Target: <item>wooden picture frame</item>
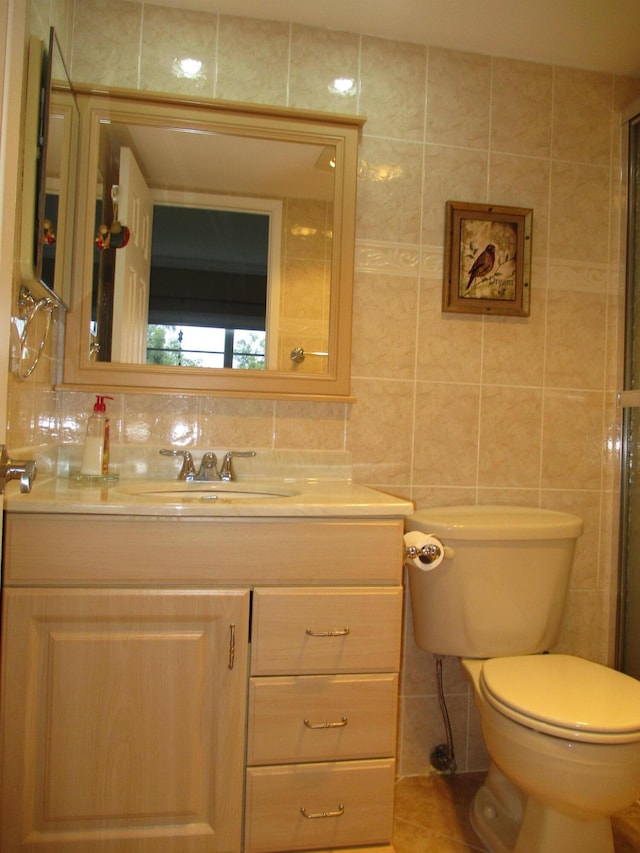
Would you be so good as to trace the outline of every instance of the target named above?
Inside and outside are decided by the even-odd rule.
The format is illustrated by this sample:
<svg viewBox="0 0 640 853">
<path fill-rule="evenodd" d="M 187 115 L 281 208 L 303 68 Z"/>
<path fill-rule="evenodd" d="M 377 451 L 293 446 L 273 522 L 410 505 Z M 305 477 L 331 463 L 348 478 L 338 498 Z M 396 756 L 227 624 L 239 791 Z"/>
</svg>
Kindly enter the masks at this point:
<svg viewBox="0 0 640 853">
<path fill-rule="evenodd" d="M 533 209 L 448 201 L 446 208 L 445 262 L 442 311 L 447 312 L 526 317 L 530 314 L 532 219 Z"/>
</svg>

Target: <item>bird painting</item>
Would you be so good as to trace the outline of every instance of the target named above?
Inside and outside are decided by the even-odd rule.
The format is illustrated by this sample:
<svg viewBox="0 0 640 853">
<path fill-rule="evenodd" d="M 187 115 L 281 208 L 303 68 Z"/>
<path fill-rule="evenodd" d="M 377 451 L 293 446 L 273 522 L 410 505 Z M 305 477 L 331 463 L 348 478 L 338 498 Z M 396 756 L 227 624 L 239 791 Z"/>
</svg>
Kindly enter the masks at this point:
<svg viewBox="0 0 640 853">
<path fill-rule="evenodd" d="M 469 279 L 465 291 L 468 292 L 476 278 L 480 278 L 488 275 L 493 268 L 495 261 L 495 244 L 488 244 L 484 250 L 476 259 L 472 266 L 469 275 Z"/>
</svg>

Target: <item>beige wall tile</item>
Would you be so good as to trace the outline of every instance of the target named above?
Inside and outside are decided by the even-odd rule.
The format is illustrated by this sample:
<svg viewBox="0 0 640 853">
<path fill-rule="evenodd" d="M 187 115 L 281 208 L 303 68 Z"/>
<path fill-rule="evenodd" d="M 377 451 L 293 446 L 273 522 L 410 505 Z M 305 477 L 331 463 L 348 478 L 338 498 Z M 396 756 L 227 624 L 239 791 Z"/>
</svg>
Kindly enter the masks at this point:
<svg viewBox="0 0 640 853">
<path fill-rule="evenodd" d="M 556 282 L 549 290 L 547 301 L 547 348 L 545 366 L 545 384 L 550 387 L 602 389 L 605 381 L 604 362 L 606 343 L 606 326 L 607 296 L 604 287 L 602 292 L 561 290 Z M 595 278 L 594 271 L 587 271 L 591 278 Z"/>
<path fill-rule="evenodd" d="M 429 382 L 417 382 L 415 416 L 413 482 L 419 484 L 472 485 L 477 480 L 480 391 L 479 386 L 464 384 Z"/>
<path fill-rule="evenodd" d="M 613 108 L 613 79 L 611 75 L 559 67 L 554 67 L 554 99 L 552 156 L 557 159 L 578 161 L 595 165 L 608 166 L 610 161 L 611 127 L 614 119 Z"/>
<path fill-rule="evenodd" d="M 482 318 L 471 315 L 455 315 L 442 312 L 442 291 L 443 287 L 441 279 L 423 278 L 420 282 L 420 292 L 418 338 L 416 369 L 416 379 L 425 380 L 479 382 L 481 378 L 483 326 Z"/>
<path fill-rule="evenodd" d="M 352 114 L 357 112 L 357 98 L 359 87 L 358 63 L 359 59 L 359 36 L 343 32 L 292 25 L 289 80 L 289 106 Z M 345 90 L 335 85 L 336 80 L 354 82 Z"/>
<path fill-rule="evenodd" d="M 269 448 L 273 446 L 275 403 L 270 400 L 238 400 L 219 397 L 202 397 L 200 401 L 199 426 L 199 444 L 201 448 L 215 448 L 226 447 L 233 449 Z"/>
<path fill-rule="evenodd" d="M 318 403 L 303 401 L 286 401 L 278 400 L 275 405 L 274 446 L 278 448 L 325 450 L 343 450 L 345 446 L 345 403 Z"/>
<path fill-rule="evenodd" d="M 146 4 L 144 9 L 142 47 L 140 57 L 140 89 L 213 97 L 215 91 L 217 15 L 183 9 L 172 9 Z M 193 59 L 203 64 L 194 77 L 185 76 L 175 62 L 182 59 Z"/>
<path fill-rule="evenodd" d="M 553 80 L 552 69 L 548 66 L 527 62 L 503 59 L 494 59 L 493 64 L 491 111 L 491 150 L 548 159 L 551 149 L 552 94 Z"/>
<path fill-rule="evenodd" d="M 367 135 L 391 135 L 398 138 L 422 141 L 424 136 L 426 78 L 426 46 L 370 37 L 362 37 L 360 70 L 362 83 L 358 112 L 368 117 L 363 131 Z"/>
<path fill-rule="evenodd" d="M 472 148 L 488 149 L 490 121 L 491 58 L 475 54 L 459 52 L 430 47 L 428 56 L 427 117 L 426 142 Z"/>
<path fill-rule="evenodd" d="M 358 182 L 357 235 L 359 239 L 374 239 L 414 243 L 420 240 L 422 160 L 423 146 L 416 143 L 365 137 L 360 147 L 360 158 Z"/>
<path fill-rule="evenodd" d="M 608 246 L 610 171 L 606 168 L 554 160 L 551 173 L 550 231 L 549 252 L 552 258 L 568 259 L 599 264 L 608 262 Z"/>
<path fill-rule="evenodd" d="M 352 356 L 352 376 L 357 377 L 367 377 L 413 379 L 415 371 L 415 359 L 418 287 L 417 278 L 406 276 L 391 276 L 360 272 L 355 279 L 353 311 Z"/>
<path fill-rule="evenodd" d="M 422 239 L 424 243 L 435 246 L 445 246 L 445 206 L 447 201 L 462 201 L 487 204 L 488 180 L 488 152 L 426 144 L 425 148 L 424 165 Z"/>
<path fill-rule="evenodd" d="M 602 461 L 603 394 L 598 392 L 549 390 L 544 393 L 544 407 L 542 445 L 542 487 L 562 489 L 601 489 Z M 570 441 L 565 440 L 570 435 Z"/>
<path fill-rule="evenodd" d="M 286 104 L 290 37 L 290 24 L 272 21 L 264 21 L 228 16 L 219 16 L 219 41 L 216 97 L 231 100 L 265 103 L 277 105 Z"/>
<path fill-rule="evenodd" d="M 414 388 L 411 382 L 380 379 L 355 379 L 352 383 L 352 392 L 358 401 L 349 407 L 347 417 L 347 432 L 346 449 L 352 452 L 354 479 L 358 482 L 384 484 L 405 484 L 410 478 L 412 420 Z"/>
<path fill-rule="evenodd" d="M 120 87 L 137 88 L 139 84 L 138 69 L 142 19 L 142 5 L 121 0 L 110 0 L 108 11 L 100 0 L 84 0 L 74 6 L 73 52 L 70 70 L 73 81 L 87 83 L 91 82 Z"/>
<path fill-rule="evenodd" d="M 481 486 L 538 487 L 540 480 L 540 459 L 538 450 L 542 424 L 542 389 L 488 386 L 483 389 L 481 396 L 478 481 Z"/>
</svg>

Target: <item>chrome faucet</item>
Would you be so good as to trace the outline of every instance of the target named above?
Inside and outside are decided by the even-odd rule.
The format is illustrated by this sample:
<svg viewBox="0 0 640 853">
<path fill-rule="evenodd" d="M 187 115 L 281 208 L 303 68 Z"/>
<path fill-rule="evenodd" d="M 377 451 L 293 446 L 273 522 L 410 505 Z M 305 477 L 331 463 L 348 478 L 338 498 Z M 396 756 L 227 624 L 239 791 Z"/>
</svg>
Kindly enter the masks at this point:
<svg viewBox="0 0 640 853">
<path fill-rule="evenodd" d="M 228 451 L 224 456 L 220 472 L 220 480 L 228 482 L 236 479 L 232 464 L 232 459 L 235 457 L 242 457 L 246 458 L 256 456 L 256 451 L 246 451 L 240 452 L 232 451 Z"/>
<path fill-rule="evenodd" d="M 222 479 L 217 467 L 217 458 L 215 453 L 209 451 L 203 454 L 198 472 L 195 475 L 193 479 L 197 481 L 218 481 Z"/>
<path fill-rule="evenodd" d="M 183 462 L 177 478 L 180 481 L 231 481 L 235 479 L 235 474 L 232 464 L 233 457 L 251 457 L 256 455 L 256 451 L 246 451 L 240 452 L 228 451 L 224 456 L 221 468 L 218 471 L 216 454 L 210 451 L 203 454 L 198 472 L 195 469 L 192 454 L 185 450 L 161 449 L 159 453 L 166 456 L 183 457 Z"/>
</svg>

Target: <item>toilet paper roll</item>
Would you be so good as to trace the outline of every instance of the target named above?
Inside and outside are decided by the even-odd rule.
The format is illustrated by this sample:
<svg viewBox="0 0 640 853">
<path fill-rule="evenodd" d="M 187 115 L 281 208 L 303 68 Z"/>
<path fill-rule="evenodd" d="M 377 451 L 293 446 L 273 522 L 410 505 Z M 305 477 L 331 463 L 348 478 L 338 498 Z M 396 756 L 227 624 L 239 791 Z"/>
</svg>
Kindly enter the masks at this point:
<svg viewBox="0 0 640 853">
<path fill-rule="evenodd" d="M 405 550 L 405 563 L 414 565 L 424 571 L 431 571 L 439 566 L 445 557 L 445 548 L 443 544 L 436 536 L 419 531 L 409 531 L 403 535 Z"/>
</svg>

